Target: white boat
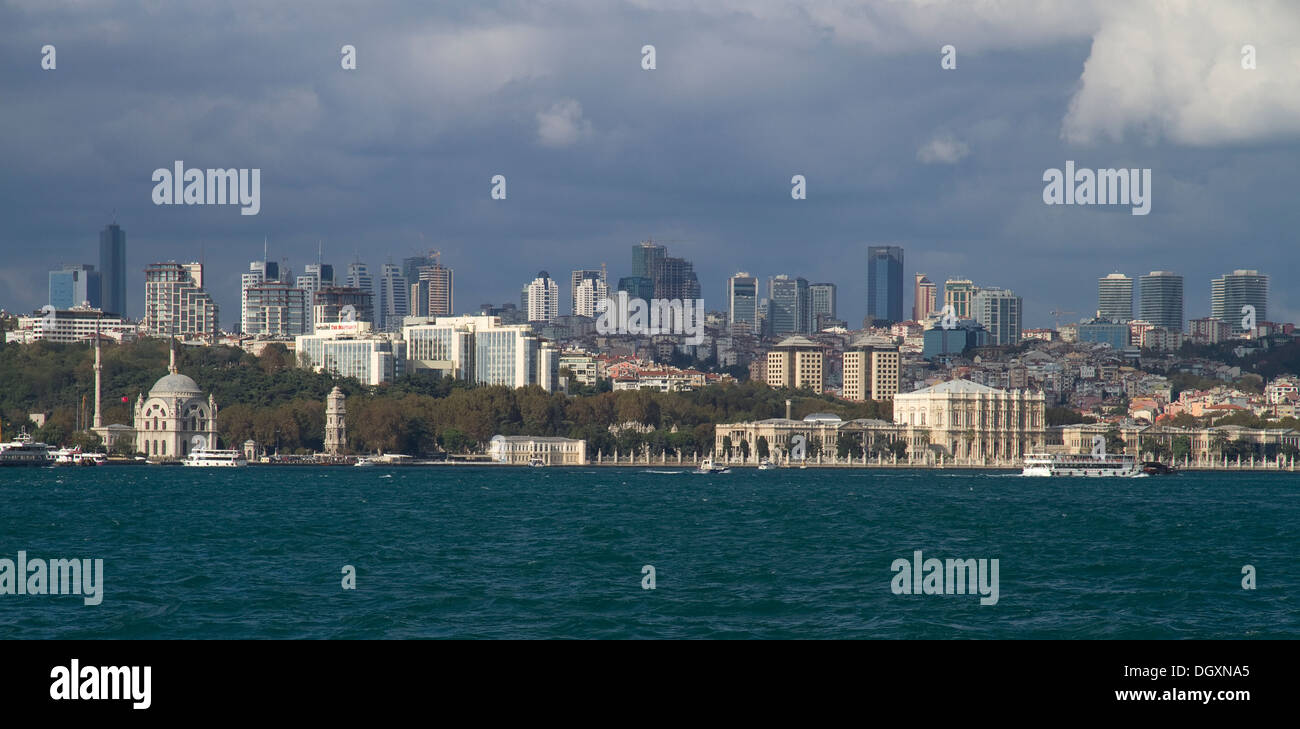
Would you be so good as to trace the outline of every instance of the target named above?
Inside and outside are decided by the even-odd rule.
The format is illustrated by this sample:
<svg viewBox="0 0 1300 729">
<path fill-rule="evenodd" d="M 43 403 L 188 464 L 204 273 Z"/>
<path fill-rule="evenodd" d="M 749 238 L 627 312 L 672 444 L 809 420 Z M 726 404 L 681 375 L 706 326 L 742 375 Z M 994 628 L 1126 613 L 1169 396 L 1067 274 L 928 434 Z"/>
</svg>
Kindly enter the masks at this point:
<svg viewBox="0 0 1300 729">
<path fill-rule="evenodd" d="M 367 457 L 359 457 L 355 463 L 354 462 L 354 467 L 371 467 L 375 466 L 375 462 L 371 458 Z"/>
<path fill-rule="evenodd" d="M 235 450 L 225 450 L 202 448 L 194 448 L 182 462 L 184 466 L 199 467 L 243 467 L 248 465 L 241 451 Z"/>
<path fill-rule="evenodd" d="M 1135 460 L 1133 456 L 1109 454 L 1099 457 L 1088 454 L 1038 454 L 1025 454 L 1022 471 L 1023 476 L 1045 477 L 1056 476 L 1079 477 L 1134 477 L 1145 476 L 1142 465 Z"/>
<path fill-rule="evenodd" d="M 758 470 L 772 470 L 777 468 L 778 466 L 769 459 L 765 458 L 760 461 L 758 466 Z"/>
<path fill-rule="evenodd" d="M 730 469 L 725 466 L 716 466 L 711 456 L 703 459 L 695 472 L 701 474 L 715 474 L 730 473 Z"/>
<path fill-rule="evenodd" d="M 105 465 L 106 457 L 99 453 L 86 453 L 78 446 L 71 448 L 62 448 L 51 453 L 55 466 L 88 466 Z"/>
<path fill-rule="evenodd" d="M 546 463 L 542 459 L 538 457 L 534 457 L 530 459 L 528 466 L 533 467 L 545 467 Z"/>
<path fill-rule="evenodd" d="M 53 461 L 51 454 L 51 447 L 44 443 L 34 442 L 24 429 L 12 442 L 0 442 L 0 466 L 43 466 L 50 465 Z"/>
</svg>

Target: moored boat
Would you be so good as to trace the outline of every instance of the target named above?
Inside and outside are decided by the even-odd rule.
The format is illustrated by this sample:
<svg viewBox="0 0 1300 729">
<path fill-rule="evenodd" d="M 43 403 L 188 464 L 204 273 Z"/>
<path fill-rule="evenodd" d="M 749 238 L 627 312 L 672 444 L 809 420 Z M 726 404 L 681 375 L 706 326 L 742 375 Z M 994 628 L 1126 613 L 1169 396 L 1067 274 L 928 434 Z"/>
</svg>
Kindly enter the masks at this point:
<svg viewBox="0 0 1300 729">
<path fill-rule="evenodd" d="M 0 466 L 46 466 L 52 464 L 51 447 L 44 443 L 33 441 L 24 428 L 11 442 L 0 442 Z"/>
<path fill-rule="evenodd" d="M 182 462 L 184 466 L 197 467 L 240 467 L 247 466 L 247 462 L 240 450 L 226 450 L 202 448 L 194 448 Z"/>
</svg>

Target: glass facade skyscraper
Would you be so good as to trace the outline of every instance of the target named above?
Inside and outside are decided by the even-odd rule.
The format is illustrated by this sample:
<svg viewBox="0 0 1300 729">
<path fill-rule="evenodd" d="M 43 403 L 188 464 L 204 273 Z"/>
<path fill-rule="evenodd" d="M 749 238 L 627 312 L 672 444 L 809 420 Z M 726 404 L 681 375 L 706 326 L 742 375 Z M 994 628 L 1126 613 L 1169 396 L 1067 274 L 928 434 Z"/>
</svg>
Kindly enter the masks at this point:
<svg viewBox="0 0 1300 729">
<path fill-rule="evenodd" d="M 1244 317 L 1243 308 L 1248 305 L 1254 307 L 1256 323 L 1267 321 L 1267 313 L 1269 277 L 1261 274 L 1256 270 L 1239 269 L 1212 280 L 1211 305 L 1211 316 L 1224 322 L 1229 326 L 1231 332 L 1239 334 L 1245 331 L 1241 325 Z"/>
<path fill-rule="evenodd" d="M 127 317 L 126 245 L 125 232 L 114 222 L 107 226 L 100 232 L 99 254 L 99 271 L 101 279 L 101 306 L 105 311 Z"/>
<path fill-rule="evenodd" d="M 867 313 L 868 317 L 896 322 L 903 321 L 903 271 L 904 257 L 903 248 L 896 246 L 869 246 L 868 251 L 868 272 Z"/>
<path fill-rule="evenodd" d="M 1184 298 L 1183 277 L 1169 271 L 1155 271 L 1140 277 L 1140 319 L 1149 322 L 1152 326 L 1182 332 L 1184 324 Z"/>
</svg>

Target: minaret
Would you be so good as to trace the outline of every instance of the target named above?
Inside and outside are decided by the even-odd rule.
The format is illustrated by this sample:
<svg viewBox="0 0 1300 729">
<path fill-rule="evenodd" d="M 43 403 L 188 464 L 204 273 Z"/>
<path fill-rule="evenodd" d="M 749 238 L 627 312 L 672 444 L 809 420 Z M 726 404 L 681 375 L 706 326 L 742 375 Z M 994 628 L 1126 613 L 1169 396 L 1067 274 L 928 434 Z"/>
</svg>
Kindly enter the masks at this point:
<svg viewBox="0 0 1300 729">
<path fill-rule="evenodd" d="M 96 322 L 95 345 L 95 360 L 94 371 L 95 375 L 94 388 L 94 405 L 93 428 L 98 429 L 102 427 L 101 406 L 101 388 L 102 370 L 101 349 L 99 327 L 99 321 L 97 318 Z"/>
<path fill-rule="evenodd" d="M 169 366 L 169 374 L 177 374 L 176 360 L 175 341 L 174 337 L 169 340 L 170 353 Z"/>
</svg>

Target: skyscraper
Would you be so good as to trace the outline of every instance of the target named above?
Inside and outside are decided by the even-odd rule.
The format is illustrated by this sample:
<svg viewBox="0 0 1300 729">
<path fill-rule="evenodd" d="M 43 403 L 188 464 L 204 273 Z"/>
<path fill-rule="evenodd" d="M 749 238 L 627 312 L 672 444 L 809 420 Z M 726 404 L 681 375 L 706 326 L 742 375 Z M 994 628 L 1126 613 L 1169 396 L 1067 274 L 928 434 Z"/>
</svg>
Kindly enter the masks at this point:
<svg viewBox="0 0 1300 729">
<path fill-rule="evenodd" d="M 955 316 L 959 318 L 972 318 L 971 307 L 973 298 L 978 289 L 969 279 L 950 279 L 945 282 L 944 293 L 944 307 L 951 306 Z"/>
<path fill-rule="evenodd" d="M 99 272 L 94 270 L 94 266 L 87 264 L 66 264 L 59 269 L 50 271 L 48 279 L 48 304 L 58 310 L 65 310 L 86 304 L 93 308 L 102 308 L 102 280 Z"/>
<path fill-rule="evenodd" d="M 1021 339 L 1023 299 L 1007 289 L 991 288 L 978 289 L 971 301 L 972 318 L 984 326 L 987 333 L 987 344 L 991 346 L 1017 345 Z"/>
<path fill-rule="evenodd" d="M 1140 277 L 1140 319 L 1150 322 L 1152 326 L 1182 332 L 1184 316 L 1184 300 L 1183 277 L 1169 271 L 1154 271 Z"/>
<path fill-rule="evenodd" d="M 811 328 L 811 299 L 807 280 L 801 277 L 792 278 L 784 273 L 769 280 L 768 312 L 767 323 L 769 336 L 780 337 L 801 333 L 808 333 Z"/>
<path fill-rule="evenodd" d="M 553 322 L 559 315 L 559 290 L 558 283 L 549 277 L 549 273 L 545 271 L 540 271 L 535 279 L 523 288 L 521 300 L 521 308 L 527 310 L 529 322 Z"/>
<path fill-rule="evenodd" d="M 293 286 L 286 281 L 276 281 L 272 280 L 254 284 L 243 289 L 243 313 L 242 332 L 249 335 L 288 338 L 311 333 L 310 316 L 312 293 Z"/>
<path fill-rule="evenodd" d="M 810 331 L 819 331 L 837 318 L 837 286 L 832 283 L 814 283 L 809 286 L 810 306 Z"/>
<path fill-rule="evenodd" d="M 658 274 L 663 260 L 666 255 L 666 246 L 655 244 L 651 241 L 644 241 L 632 247 L 632 276 L 654 280 Z"/>
<path fill-rule="evenodd" d="M 608 297 L 608 289 L 605 271 L 603 265 L 601 269 L 579 269 L 571 272 L 571 311 L 574 315 L 591 317 L 595 315 L 595 303 L 579 305 L 580 290 L 583 286 L 583 281 L 592 281 L 583 292 L 582 296 L 589 298 L 596 295 L 598 290 L 604 291 L 598 295 L 601 300 Z"/>
<path fill-rule="evenodd" d="M 608 304 L 609 294 L 606 282 L 600 277 L 581 278 L 573 291 L 573 315 L 595 318 L 603 311 Z"/>
<path fill-rule="evenodd" d="M 727 281 L 728 321 L 732 332 L 739 334 L 759 334 L 758 296 L 757 279 L 746 272 L 738 272 Z"/>
<path fill-rule="evenodd" d="M 1109 321 L 1126 322 L 1133 320 L 1133 281 L 1131 277 L 1118 273 L 1113 273 L 1099 279 L 1098 290 L 1098 318 Z"/>
<path fill-rule="evenodd" d="M 912 317 L 914 321 L 922 322 L 936 310 L 937 294 L 937 286 L 924 274 L 918 272 L 915 276 L 914 295 L 914 303 L 912 311 Z"/>
<path fill-rule="evenodd" d="M 407 280 L 403 275 L 401 266 L 389 263 L 382 266 L 380 275 L 376 316 L 378 320 L 377 325 L 381 330 L 395 330 L 401 328 L 403 319 L 410 313 L 409 302 L 410 290 Z"/>
<path fill-rule="evenodd" d="M 365 263 L 358 261 L 349 264 L 347 268 L 347 275 L 344 283 L 348 287 L 360 289 L 367 292 L 374 293 L 374 282 L 368 267 Z"/>
<path fill-rule="evenodd" d="M 146 330 L 154 336 L 215 339 L 218 332 L 218 306 L 203 288 L 203 267 L 201 263 L 183 264 L 168 262 L 149 264 L 145 271 L 145 309 L 143 323 Z"/>
<path fill-rule="evenodd" d="M 871 318 L 887 320 L 893 322 L 903 321 L 903 267 L 904 259 L 903 248 L 896 246 L 868 246 L 867 316 Z"/>
<path fill-rule="evenodd" d="M 1256 322 L 1267 321 L 1267 311 L 1269 276 L 1260 274 L 1257 270 L 1240 269 L 1212 280 L 1212 297 L 1211 316 L 1224 322 L 1230 327 L 1230 331 L 1238 334 L 1245 331 L 1241 325 L 1244 317 L 1243 308 L 1248 305 L 1254 307 Z"/>
<path fill-rule="evenodd" d="M 693 264 L 685 259 L 667 256 L 665 247 L 650 241 L 645 241 L 633 247 L 633 278 L 645 278 L 653 282 L 653 291 L 651 296 L 641 298 L 680 299 L 700 299 L 701 290 L 698 279 L 693 269 Z"/>
<path fill-rule="evenodd" d="M 253 322 L 255 314 L 250 308 L 249 301 L 249 293 L 252 288 L 271 282 L 277 282 L 282 281 L 278 262 L 268 260 L 268 245 L 264 239 L 264 255 L 262 260 L 249 262 L 249 271 L 241 275 L 241 298 L 240 331 L 244 333 L 253 333 L 257 328 Z"/>
<path fill-rule="evenodd" d="M 417 280 L 411 286 L 412 294 L 411 309 L 412 315 L 428 317 L 450 316 L 454 307 L 453 290 L 453 270 L 437 262 L 432 265 L 419 268 Z"/>
<path fill-rule="evenodd" d="M 126 263 L 126 241 L 124 232 L 115 222 L 105 227 L 100 233 L 99 256 L 99 270 L 101 277 L 101 295 L 102 307 L 105 311 L 127 317 Z"/>
</svg>

